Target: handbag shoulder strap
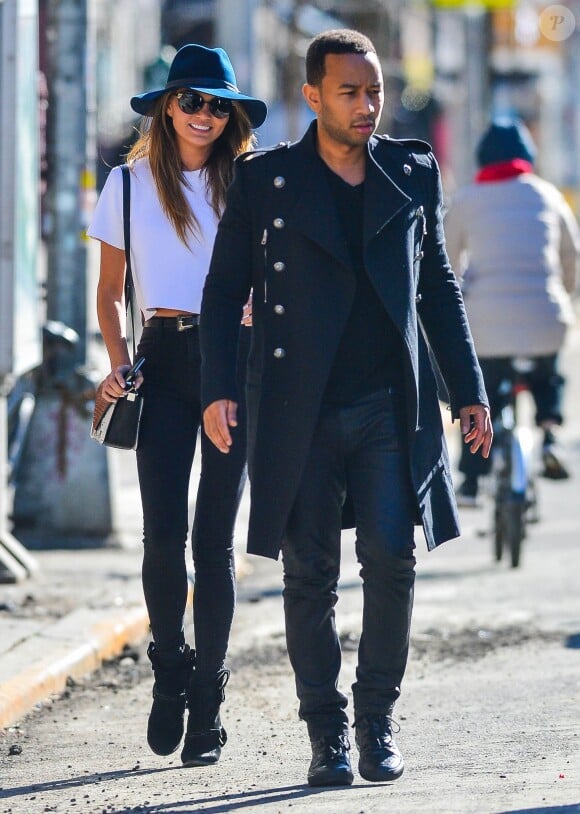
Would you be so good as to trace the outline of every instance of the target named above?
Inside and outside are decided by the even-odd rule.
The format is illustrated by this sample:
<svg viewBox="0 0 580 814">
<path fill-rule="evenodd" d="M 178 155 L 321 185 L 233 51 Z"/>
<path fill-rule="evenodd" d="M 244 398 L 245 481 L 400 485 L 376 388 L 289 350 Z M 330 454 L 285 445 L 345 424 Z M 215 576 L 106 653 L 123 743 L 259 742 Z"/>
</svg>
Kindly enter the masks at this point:
<svg viewBox="0 0 580 814">
<path fill-rule="evenodd" d="M 135 320 L 133 294 L 134 290 L 131 262 L 130 245 L 130 220 L 131 198 L 131 191 L 130 170 L 128 165 L 124 164 L 121 168 L 122 169 L 123 191 L 123 221 L 124 243 L 126 266 L 124 291 L 126 308 L 130 313 L 133 350 L 133 360 L 135 357 Z"/>
<path fill-rule="evenodd" d="M 127 164 L 122 165 L 123 191 L 123 221 L 124 241 L 126 265 L 125 290 L 126 295 L 131 293 L 133 287 L 131 261 L 130 248 L 130 218 L 131 196 L 130 170 Z M 126 306 L 129 302 L 129 296 L 126 299 Z"/>
</svg>

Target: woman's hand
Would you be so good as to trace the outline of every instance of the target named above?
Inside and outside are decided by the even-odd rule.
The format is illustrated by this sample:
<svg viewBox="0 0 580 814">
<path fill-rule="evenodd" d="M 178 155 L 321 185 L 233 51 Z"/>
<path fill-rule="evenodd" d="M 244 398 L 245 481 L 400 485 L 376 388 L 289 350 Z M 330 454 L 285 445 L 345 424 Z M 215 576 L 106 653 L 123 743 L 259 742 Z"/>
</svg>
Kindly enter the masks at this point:
<svg viewBox="0 0 580 814">
<path fill-rule="evenodd" d="M 110 403 L 115 403 L 117 399 L 126 395 L 125 376 L 131 366 L 128 364 L 123 364 L 118 366 L 107 375 L 103 382 L 102 391 L 103 398 Z M 143 381 L 143 374 L 138 370 L 135 379 L 134 389 L 139 389 Z"/>
</svg>

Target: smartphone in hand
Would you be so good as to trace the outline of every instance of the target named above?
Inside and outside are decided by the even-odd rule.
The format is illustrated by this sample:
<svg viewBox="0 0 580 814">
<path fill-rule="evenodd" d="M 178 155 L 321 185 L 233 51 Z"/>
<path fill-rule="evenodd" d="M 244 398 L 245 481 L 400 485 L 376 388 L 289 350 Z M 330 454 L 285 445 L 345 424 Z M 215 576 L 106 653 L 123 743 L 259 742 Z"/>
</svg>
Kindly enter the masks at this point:
<svg viewBox="0 0 580 814">
<path fill-rule="evenodd" d="M 145 357 L 140 357 L 126 373 L 124 377 L 125 379 L 125 388 L 130 389 L 134 385 L 137 373 L 141 368 L 145 361 Z"/>
</svg>

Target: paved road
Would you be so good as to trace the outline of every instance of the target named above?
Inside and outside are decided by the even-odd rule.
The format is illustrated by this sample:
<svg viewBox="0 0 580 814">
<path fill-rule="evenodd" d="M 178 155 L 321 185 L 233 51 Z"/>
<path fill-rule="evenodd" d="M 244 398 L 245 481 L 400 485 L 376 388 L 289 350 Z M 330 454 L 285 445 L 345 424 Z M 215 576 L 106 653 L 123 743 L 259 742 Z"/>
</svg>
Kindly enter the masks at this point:
<svg viewBox="0 0 580 814">
<path fill-rule="evenodd" d="M 571 406 L 580 404 L 580 335 L 576 333 L 566 359 L 567 370 L 574 373 L 568 399 L 567 444 L 575 479 L 561 483 L 540 482 L 542 521 L 532 529 L 519 570 L 492 561 L 488 530 L 489 508 L 463 512 L 464 537 L 428 555 L 418 533 L 418 575 L 411 658 L 397 715 L 402 728 L 398 739 L 408 762 L 403 779 L 388 787 L 357 780 L 351 789 L 309 790 L 304 781 L 309 755 L 304 726 L 297 719 L 292 679 L 285 655 L 278 565 L 257 559 L 251 562 L 253 569 L 240 583 L 240 598 L 231 647 L 232 677 L 223 714 L 230 738 L 219 766 L 207 770 L 181 769 L 178 755 L 160 759 L 148 751 L 143 737 L 150 696 L 150 672 L 144 660 L 145 643 L 89 680 L 70 687 L 67 697 L 48 705 L 17 728 L 0 735 L 0 814 L 139 812 L 171 814 L 234 812 L 322 812 L 350 814 L 448 812 L 460 814 L 543 813 L 554 814 L 580 812 L 580 607 L 578 586 L 580 570 L 580 412 L 574 417 Z M 344 642 L 343 688 L 347 692 L 353 677 L 360 613 L 360 589 L 351 536 L 345 534 L 343 578 L 336 619 Z M 20 746 L 20 754 L 7 755 L 12 745 Z"/>
</svg>

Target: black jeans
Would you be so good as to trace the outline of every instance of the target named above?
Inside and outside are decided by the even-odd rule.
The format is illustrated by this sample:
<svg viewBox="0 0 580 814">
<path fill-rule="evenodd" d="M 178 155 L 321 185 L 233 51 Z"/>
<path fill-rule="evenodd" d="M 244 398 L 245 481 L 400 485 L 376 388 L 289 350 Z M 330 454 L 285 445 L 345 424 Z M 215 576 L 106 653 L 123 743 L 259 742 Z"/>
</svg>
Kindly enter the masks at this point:
<svg viewBox="0 0 580 814">
<path fill-rule="evenodd" d="M 143 390 L 144 404 L 140 444 L 136 454 L 144 520 L 144 552 L 142 577 L 152 634 L 160 659 L 171 661 L 184 641 L 183 623 L 187 597 L 186 544 L 188 533 L 188 495 L 190 476 L 201 419 L 199 338 L 197 326 L 180 332 L 174 327 L 145 327 L 137 353 L 145 357 Z M 245 411 L 243 402 L 238 409 L 238 426 L 232 430 L 234 441 L 231 452 L 226 456 L 218 451 L 201 429 L 201 476 L 196 503 L 192 537 L 195 583 L 193 610 L 197 669 L 200 675 L 213 676 L 224 664 L 235 604 L 235 580 L 233 530 L 246 475 Z M 238 367 L 240 380 L 245 374 L 245 358 L 249 347 L 250 329 L 242 328 L 240 338 Z"/>
<path fill-rule="evenodd" d="M 334 617 L 340 566 L 342 510 L 347 490 L 353 501 L 357 530 L 356 549 L 363 585 L 363 617 L 355 684 L 353 688 L 355 719 L 366 713 L 386 713 L 398 697 L 407 660 L 414 585 L 415 566 L 413 533 L 416 503 L 394 397 L 386 388 L 347 407 L 322 409 L 297 498 L 290 517 L 283 548 L 285 615 L 288 653 L 295 673 L 300 717 L 307 722 L 310 734 L 333 733 L 347 729 L 346 696 L 338 690 L 341 650 Z"/>
<path fill-rule="evenodd" d="M 558 355 L 534 357 L 534 368 L 526 373 L 516 373 L 513 368 L 510 357 L 484 358 L 479 360 L 490 404 L 492 422 L 505 405 L 505 397 L 500 392 L 500 385 L 505 380 L 513 382 L 517 374 L 518 380 L 522 380 L 529 389 L 536 407 L 535 422 L 539 426 L 546 420 L 558 425 L 563 424 L 562 403 L 565 380 L 558 370 Z M 477 477 L 489 474 L 491 470 L 491 458 L 485 459 L 479 454 L 470 454 L 468 445 L 462 443 L 459 470 L 468 477 Z"/>
</svg>

